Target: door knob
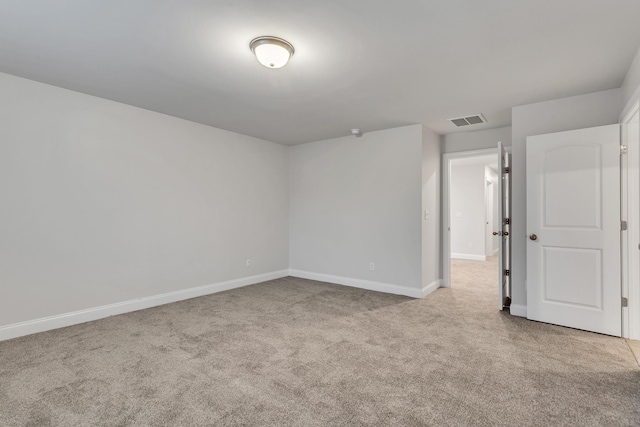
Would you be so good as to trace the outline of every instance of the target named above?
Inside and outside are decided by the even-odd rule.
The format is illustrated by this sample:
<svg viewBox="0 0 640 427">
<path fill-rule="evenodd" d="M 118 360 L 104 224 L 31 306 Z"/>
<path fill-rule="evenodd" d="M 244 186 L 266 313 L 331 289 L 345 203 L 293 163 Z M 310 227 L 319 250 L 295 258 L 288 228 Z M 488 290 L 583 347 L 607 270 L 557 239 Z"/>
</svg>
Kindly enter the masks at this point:
<svg viewBox="0 0 640 427">
<path fill-rule="evenodd" d="M 491 233 L 495 236 L 500 234 L 498 232 L 495 232 Z"/>
<path fill-rule="evenodd" d="M 503 236 L 507 236 L 510 234 L 508 233 L 510 232 L 506 231 L 502 233 Z"/>
<path fill-rule="evenodd" d="M 537 236 L 536 234 L 532 234 L 528 237 L 533 241 L 537 240 Z"/>
</svg>

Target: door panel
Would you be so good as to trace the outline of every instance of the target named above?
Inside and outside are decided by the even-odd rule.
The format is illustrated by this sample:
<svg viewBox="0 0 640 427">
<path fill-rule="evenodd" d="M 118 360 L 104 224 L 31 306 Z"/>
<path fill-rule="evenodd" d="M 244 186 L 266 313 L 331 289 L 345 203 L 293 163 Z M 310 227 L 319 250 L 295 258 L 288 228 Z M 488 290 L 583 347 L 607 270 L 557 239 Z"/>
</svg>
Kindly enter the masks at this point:
<svg viewBox="0 0 640 427">
<path fill-rule="evenodd" d="M 621 332 L 620 231 L 620 188 L 619 125 L 527 137 L 527 253 L 527 311 L 529 319 L 619 336 Z"/>
<path fill-rule="evenodd" d="M 550 247 L 544 247 L 542 271 L 544 291 L 543 298 L 545 302 L 594 308 L 602 310 L 602 251 L 595 249 L 585 249 Z M 581 293 L 576 293 L 573 284 L 573 280 L 581 284 Z M 579 270 L 572 267 L 577 265 L 581 265 Z"/>
<path fill-rule="evenodd" d="M 545 228 L 557 227 L 562 228 L 594 228 L 601 229 L 601 210 L 602 204 L 601 197 L 602 185 L 600 172 L 602 159 L 601 146 L 595 145 L 576 145 L 557 149 L 546 152 L 544 158 L 544 197 L 546 201 L 543 221 Z M 590 182 L 590 186 L 582 185 Z"/>
</svg>

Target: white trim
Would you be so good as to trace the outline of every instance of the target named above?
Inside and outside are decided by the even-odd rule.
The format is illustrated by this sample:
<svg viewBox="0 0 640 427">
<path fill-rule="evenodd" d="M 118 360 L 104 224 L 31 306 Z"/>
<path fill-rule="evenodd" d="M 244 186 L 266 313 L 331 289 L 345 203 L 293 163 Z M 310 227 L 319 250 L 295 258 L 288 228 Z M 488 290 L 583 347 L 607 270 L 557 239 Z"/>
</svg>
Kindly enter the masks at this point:
<svg viewBox="0 0 640 427">
<path fill-rule="evenodd" d="M 424 294 L 422 289 L 366 280 L 324 274 L 292 269 L 290 269 L 288 275 L 295 277 L 342 285 L 370 290 L 375 291 L 418 298 L 422 298 Z M 430 284 L 427 288 L 432 285 Z"/>
<path fill-rule="evenodd" d="M 527 306 L 525 305 L 512 304 L 510 306 L 510 314 L 514 316 L 522 317 L 527 318 Z"/>
<path fill-rule="evenodd" d="M 439 279 L 437 280 L 432 282 L 424 287 L 423 286 L 422 292 L 422 296 L 423 298 L 427 296 L 439 288 L 442 287 L 442 281 L 443 280 Z"/>
<path fill-rule="evenodd" d="M 490 256 L 494 256 L 498 254 L 499 253 L 499 249 L 500 248 L 496 249 L 492 252 Z"/>
<path fill-rule="evenodd" d="M 451 253 L 450 256 L 453 259 L 469 260 L 482 261 L 486 261 L 486 256 L 482 255 L 467 254 L 455 253 Z"/>
<path fill-rule="evenodd" d="M 8 325 L 0 327 L 0 341 L 69 326 L 157 306 L 220 292 L 288 276 L 289 270 L 281 270 L 268 273 L 231 280 L 162 294 L 81 310 L 18 323 Z"/>
<path fill-rule="evenodd" d="M 619 117 L 619 122 L 624 124 L 624 120 L 634 113 L 631 112 L 636 108 L 636 105 L 640 99 L 640 86 L 638 86 L 632 95 L 623 109 Z M 640 48 L 639 51 L 640 53 Z"/>
<path fill-rule="evenodd" d="M 488 149 L 483 149 L 466 151 L 449 153 L 443 153 L 442 158 L 442 215 L 442 233 L 441 237 L 442 245 L 442 287 L 450 287 L 451 278 L 450 265 L 451 258 L 450 226 L 451 228 L 450 209 L 450 166 L 451 160 L 463 158 L 474 157 L 492 154 L 498 155 L 497 148 L 490 148 Z"/>
<path fill-rule="evenodd" d="M 621 219 L 627 221 L 628 225 L 627 232 L 622 233 L 621 250 L 622 272 L 622 296 L 628 298 L 628 307 L 622 307 L 622 337 L 636 340 L 640 340 L 640 260 L 637 255 L 640 242 L 640 203 L 638 199 L 640 176 L 640 145 L 638 140 L 630 140 L 628 134 L 628 124 L 631 120 L 640 110 L 640 101 L 637 97 L 621 120 L 621 144 L 628 146 L 627 155 L 622 157 L 621 164 Z"/>
</svg>

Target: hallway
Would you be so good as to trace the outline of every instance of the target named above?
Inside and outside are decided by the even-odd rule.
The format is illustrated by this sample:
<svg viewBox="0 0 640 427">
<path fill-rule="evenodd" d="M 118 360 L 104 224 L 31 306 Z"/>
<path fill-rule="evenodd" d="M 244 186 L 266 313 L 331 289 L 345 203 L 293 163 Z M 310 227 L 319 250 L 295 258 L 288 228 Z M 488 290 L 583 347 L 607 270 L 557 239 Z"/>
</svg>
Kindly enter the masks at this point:
<svg viewBox="0 0 640 427">
<path fill-rule="evenodd" d="M 477 293 L 479 298 L 494 300 L 497 305 L 498 293 L 498 255 L 487 257 L 487 261 L 477 261 L 471 260 L 451 259 L 451 288 Z"/>
</svg>

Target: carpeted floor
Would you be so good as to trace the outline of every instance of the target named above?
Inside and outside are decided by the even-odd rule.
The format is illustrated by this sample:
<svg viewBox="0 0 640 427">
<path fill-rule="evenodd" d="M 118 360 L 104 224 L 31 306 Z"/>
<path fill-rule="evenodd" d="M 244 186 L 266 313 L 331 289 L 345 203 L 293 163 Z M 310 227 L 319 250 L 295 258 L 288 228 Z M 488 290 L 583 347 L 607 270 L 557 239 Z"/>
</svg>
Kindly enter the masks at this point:
<svg viewBox="0 0 640 427">
<path fill-rule="evenodd" d="M 423 301 L 295 278 L 283 279 L 0 343 L 0 426 L 94 425 L 125 426 L 249 425 L 332 426 L 384 425 L 485 426 L 640 426 L 640 371 L 624 340 L 530 321 L 496 311 L 495 277 L 480 274 L 491 264 L 457 260 L 453 267 L 452 289 L 440 289 Z"/>
</svg>

